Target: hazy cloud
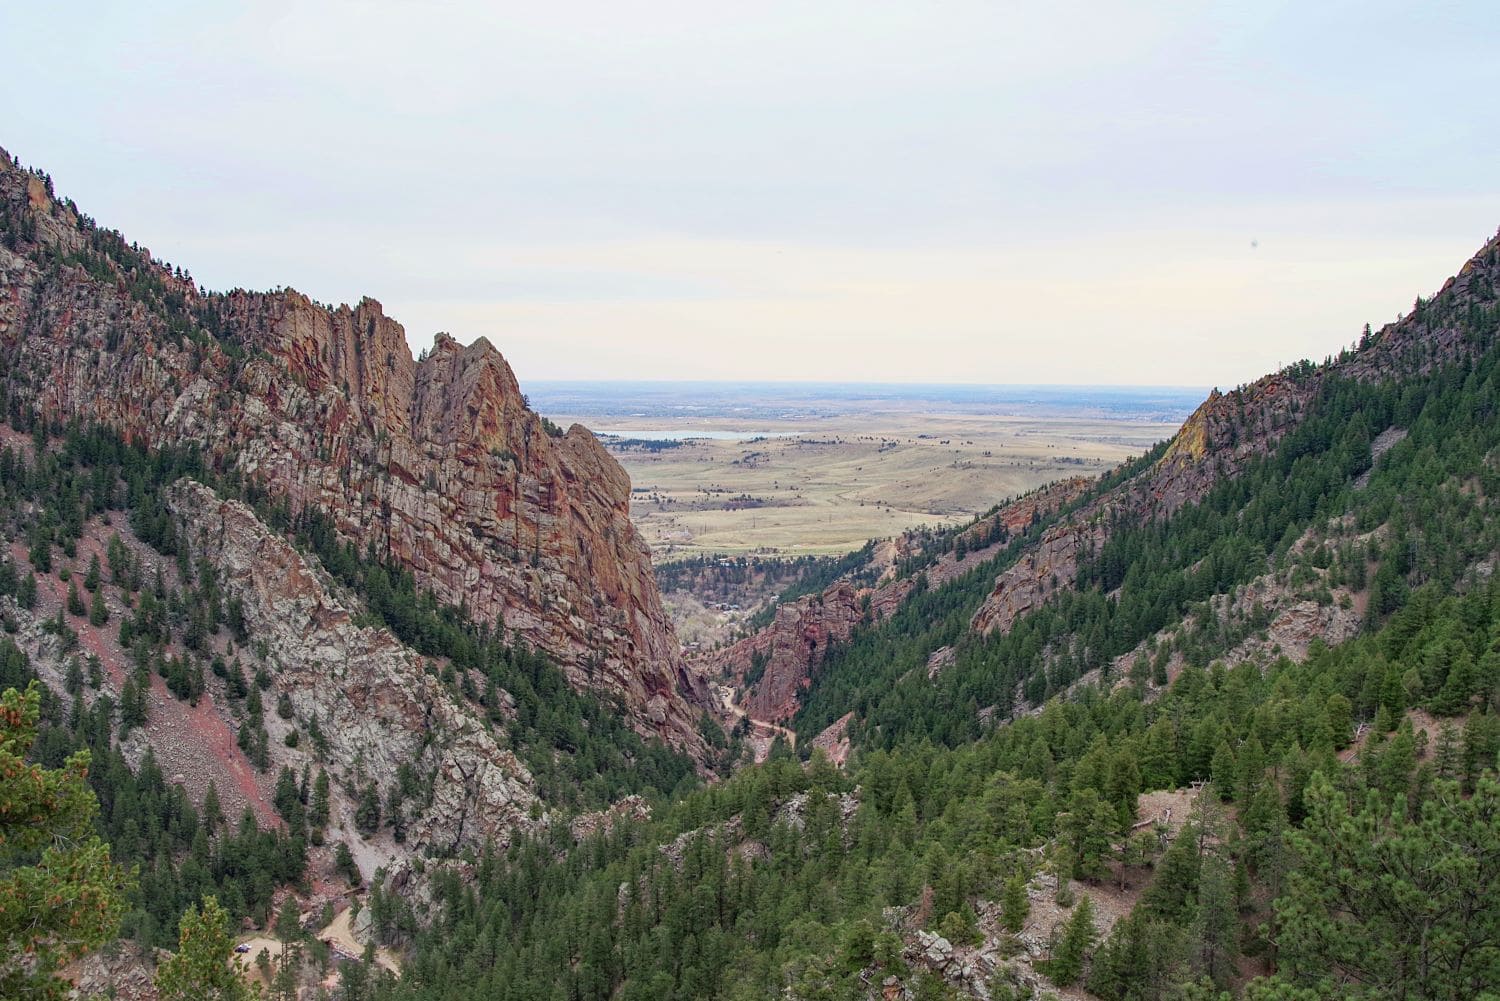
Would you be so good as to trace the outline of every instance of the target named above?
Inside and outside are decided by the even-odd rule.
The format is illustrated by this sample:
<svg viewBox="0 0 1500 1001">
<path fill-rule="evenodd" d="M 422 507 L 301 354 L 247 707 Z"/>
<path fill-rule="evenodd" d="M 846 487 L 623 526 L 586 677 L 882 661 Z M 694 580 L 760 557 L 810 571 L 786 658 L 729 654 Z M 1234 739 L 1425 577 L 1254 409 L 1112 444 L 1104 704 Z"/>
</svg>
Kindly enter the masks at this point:
<svg viewBox="0 0 1500 1001">
<path fill-rule="evenodd" d="M 66 14 L 39 4 L 0 13 L 10 84 L 0 95 L 0 144 L 52 172 L 62 192 L 213 287 L 291 284 L 323 300 L 380 297 L 419 348 L 444 327 L 464 341 L 484 334 L 510 356 L 522 378 L 673 377 L 1236 383 L 1305 354 L 1320 357 L 1434 289 L 1500 222 L 1494 13 L 1488 5 L 1080 3 L 865 3 L 411 3 L 75 4 Z"/>
</svg>

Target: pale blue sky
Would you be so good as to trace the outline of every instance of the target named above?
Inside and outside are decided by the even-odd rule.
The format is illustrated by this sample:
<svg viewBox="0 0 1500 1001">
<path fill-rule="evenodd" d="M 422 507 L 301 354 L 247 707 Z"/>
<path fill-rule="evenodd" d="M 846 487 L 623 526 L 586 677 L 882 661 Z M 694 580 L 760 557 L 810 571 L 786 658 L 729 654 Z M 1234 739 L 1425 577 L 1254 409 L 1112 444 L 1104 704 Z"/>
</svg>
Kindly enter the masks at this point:
<svg viewBox="0 0 1500 1001">
<path fill-rule="evenodd" d="M 1500 223 L 1500 18 L 1492 4 L 1282 3 L 622 2 L 604 3 L 102 3 L 6 5 L 0 13 L 8 85 L 0 91 L 0 146 L 47 171 L 86 210 L 214 287 L 292 285 L 325 302 L 375 295 L 406 326 L 415 349 L 446 328 L 463 341 L 488 335 L 525 378 L 775 378 L 1232 385 L 1302 356 L 1321 357 L 1435 289 Z"/>
</svg>

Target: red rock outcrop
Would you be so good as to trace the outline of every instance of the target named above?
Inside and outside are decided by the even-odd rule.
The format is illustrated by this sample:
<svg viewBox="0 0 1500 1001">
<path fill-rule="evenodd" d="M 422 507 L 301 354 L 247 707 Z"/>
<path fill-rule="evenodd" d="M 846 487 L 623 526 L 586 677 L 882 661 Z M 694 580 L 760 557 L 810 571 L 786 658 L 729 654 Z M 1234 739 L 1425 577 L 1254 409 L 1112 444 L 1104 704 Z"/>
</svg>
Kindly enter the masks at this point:
<svg viewBox="0 0 1500 1001">
<path fill-rule="evenodd" d="M 813 751 L 823 751 L 834 765 L 842 767 L 847 761 L 852 748 L 848 728 L 854 716 L 852 711 L 845 714 L 815 737 L 812 743 Z"/>
<path fill-rule="evenodd" d="M 742 686 L 753 677 L 742 707 L 752 719 L 767 721 L 790 719 L 800 709 L 800 694 L 810 686 L 812 675 L 827 655 L 830 644 L 847 641 L 860 621 L 879 621 L 893 614 L 918 586 L 916 575 L 895 576 L 892 556 L 878 551 L 872 561 L 893 571 L 874 588 L 858 588 L 845 578 L 835 582 L 818 595 L 806 596 L 777 609 L 776 617 L 766 628 L 710 656 L 712 669 Z M 997 556 L 1013 534 L 1024 531 L 1034 520 L 1050 514 L 1080 495 L 1091 481 L 1080 477 L 1059 481 L 1007 504 L 958 534 L 965 547 L 961 556 L 956 548 L 938 555 L 921 572 L 928 587 L 938 587 Z M 920 545 L 913 536 L 904 536 L 892 542 L 897 554 L 916 555 Z"/>
<path fill-rule="evenodd" d="M 506 361 L 485 339 L 464 347 L 442 334 L 426 357 L 413 359 L 402 328 L 372 299 L 333 309 L 296 292 L 206 294 L 188 278 L 88 222 L 0 151 L 0 209 L 34 235 L 0 248 L 0 346 L 9 396 L 58 421 L 101 421 L 154 446 L 196 444 L 218 470 L 237 473 L 287 504 L 292 513 L 326 513 L 342 537 L 410 569 L 420 586 L 554 657 L 574 684 L 619 698 L 637 729 L 695 753 L 703 746 L 695 725 L 709 699 L 706 684 L 685 663 L 654 583 L 648 549 L 629 521 L 629 477 L 581 425 L 563 433 L 529 408 Z"/>
<path fill-rule="evenodd" d="M 742 685 L 759 668 L 760 676 L 751 686 L 742 706 L 752 719 L 769 721 L 787 719 L 798 711 L 800 693 L 808 687 L 813 669 L 826 657 L 830 644 L 846 641 L 863 617 L 860 591 L 847 581 L 838 581 L 819 595 L 809 595 L 778 608 L 771 625 L 726 649 L 714 658 L 724 673 Z"/>
</svg>

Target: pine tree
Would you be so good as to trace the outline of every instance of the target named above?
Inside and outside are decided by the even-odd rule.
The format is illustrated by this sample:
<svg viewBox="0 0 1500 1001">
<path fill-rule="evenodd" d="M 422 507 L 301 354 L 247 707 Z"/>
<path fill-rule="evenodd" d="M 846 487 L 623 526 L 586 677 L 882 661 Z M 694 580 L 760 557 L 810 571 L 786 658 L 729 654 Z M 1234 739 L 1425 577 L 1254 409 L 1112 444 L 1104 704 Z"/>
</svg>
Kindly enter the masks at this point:
<svg viewBox="0 0 1500 1001">
<path fill-rule="evenodd" d="M 36 533 L 29 551 L 29 559 L 36 572 L 45 573 L 50 573 L 52 568 L 51 551 L 51 541 L 45 534 Z"/>
<path fill-rule="evenodd" d="M 1030 902 L 1027 892 L 1027 882 L 1022 873 L 1018 871 L 1010 876 L 1005 883 L 1002 901 L 1002 922 L 1005 928 L 1013 933 L 1021 931 L 1029 914 Z"/>
<path fill-rule="evenodd" d="M 1478 998 L 1500 981 L 1500 897 L 1473 888 L 1500 886 L 1500 784 L 1491 772 L 1477 779 L 1473 796 L 1462 797 L 1455 783 L 1438 780 L 1415 818 L 1378 793 L 1352 800 L 1321 773 L 1314 773 L 1306 792 L 1308 816 L 1301 829 L 1287 835 L 1298 862 L 1275 906 L 1280 923 L 1281 973 L 1292 983 L 1306 988 L 1354 980 L 1373 997 Z"/>
<path fill-rule="evenodd" d="M 130 559 L 129 552 L 118 534 L 113 534 L 108 544 L 106 554 L 110 569 L 112 582 L 116 585 L 122 587 L 128 586 L 130 575 Z"/>
<path fill-rule="evenodd" d="M 112 862 L 110 846 L 95 833 L 94 818 L 99 806 L 86 778 L 90 757 L 86 750 L 73 754 L 61 769 L 51 770 L 26 762 L 36 737 L 41 697 L 39 685 L 34 681 L 24 693 L 10 688 L 0 695 L 0 901 L 0 998 L 54 998 L 63 996 L 65 985 L 56 975 L 62 966 L 112 938 L 119 923 L 130 878 L 124 869 Z"/>
<path fill-rule="evenodd" d="M 272 930 L 282 947 L 281 963 L 273 982 L 273 992 L 285 1001 L 295 1001 L 297 976 L 301 966 L 301 945 L 305 937 L 301 923 L 296 897 L 288 896 L 277 916 Z"/>
<path fill-rule="evenodd" d="M 109 615 L 102 590 L 95 590 L 90 603 L 88 615 L 89 623 L 96 628 L 104 626 L 108 621 Z"/>
<path fill-rule="evenodd" d="M 1189 823 L 1182 828 L 1162 857 L 1156 868 L 1155 878 L 1142 896 L 1139 906 L 1154 916 L 1174 920 L 1182 916 L 1189 907 L 1196 894 L 1199 876 L 1200 858 L 1198 850 L 1199 828 L 1195 823 Z"/>
<path fill-rule="evenodd" d="M 134 728 L 145 725 L 147 719 L 147 702 L 145 693 L 135 676 L 127 677 L 121 691 L 120 712 L 120 734 L 123 739 Z"/>
<path fill-rule="evenodd" d="M 1326 717 L 1334 738 L 1334 749 L 1342 749 L 1348 745 L 1352 731 L 1352 706 L 1348 698 L 1342 694 L 1335 692 L 1328 697 L 1325 706 Z"/>
<path fill-rule="evenodd" d="M 219 795 L 215 781 L 211 779 L 204 799 L 201 814 L 202 820 L 209 834 L 213 835 L 224 822 L 224 817 Z"/>
<path fill-rule="evenodd" d="M 1199 967 L 1217 986 L 1227 986 L 1235 971 L 1234 962 L 1237 953 L 1236 940 L 1238 929 L 1231 876 L 1228 865 L 1213 852 L 1204 856 L 1199 877 L 1197 907 L 1194 928 L 1198 944 Z"/>
<path fill-rule="evenodd" d="M 37 596 L 37 585 L 35 575 L 28 571 L 20 575 L 17 588 L 17 602 L 23 609 L 30 610 L 35 607 Z"/>
<path fill-rule="evenodd" d="M 334 854 L 336 871 L 344 875 L 351 885 L 356 888 L 362 885 L 362 879 L 360 871 L 347 844 L 340 841 L 335 847 Z"/>
<path fill-rule="evenodd" d="M 202 909 L 191 907 L 180 917 L 178 951 L 162 962 L 157 970 L 155 982 L 161 1001 L 249 1001 L 260 996 L 259 985 L 247 984 L 242 966 L 233 951 L 234 942 L 229 930 L 230 916 L 219 904 L 214 895 L 204 897 Z"/>
<path fill-rule="evenodd" d="M 254 731 L 254 751 L 252 757 L 253 762 L 258 770 L 264 772 L 269 768 L 269 739 L 267 731 L 262 727 Z"/>
<path fill-rule="evenodd" d="M 1082 878 L 1095 879 L 1103 870 L 1104 859 L 1109 850 L 1112 838 L 1119 825 L 1119 819 L 1114 806 L 1103 800 L 1093 788 L 1084 788 L 1075 792 L 1070 801 L 1069 810 L 1062 823 L 1061 833 L 1071 851 L 1070 863 L 1075 874 Z"/>
<path fill-rule="evenodd" d="M 1232 801 L 1236 791 L 1238 770 L 1234 754 L 1227 741 L 1220 741 L 1213 755 L 1210 771 L 1213 787 L 1223 801 Z"/>
<path fill-rule="evenodd" d="M 298 794 L 295 776 L 288 766 L 283 766 L 278 776 L 273 797 L 273 802 L 278 812 L 294 830 L 301 827 L 303 819 L 303 810 Z"/>
<path fill-rule="evenodd" d="M 308 818 L 310 824 L 315 828 L 321 829 L 328 824 L 330 809 L 330 784 L 326 771 L 320 769 L 313 787 Z"/>
<path fill-rule="evenodd" d="M 1457 779 L 1461 772 L 1461 760 L 1457 734 L 1451 723 L 1445 721 L 1440 727 L 1434 750 L 1434 766 L 1438 777 L 1445 779 Z"/>
<path fill-rule="evenodd" d="M 1127 745 L 1116 752 L 1111 761 L 1108 782 L 1108 799 L 1117 806 L 1122 824 L 1129 826 L 1136 820 L 1138 798 L 1142 788 L 1142 774 L 1133 750 Z"/>
<path fill-rule="evenodd" d="M 357 830 L 362 834 L 369 835 L 375 832 L 380 826 L 381 814 L 379 793 L 374 784 L 370 783 L 364 786 L 360 793 L 355 813 L 355 821 Z"/>
<path fill-rule="evenodd" d="M 1096 938 L 1091 897 L 1084 895 L 1067 921 L 1062 934 L 1049 959 L 1045 961 L 1044 971 L 1053 982 L 1062 987 L 1071 986 L 1080 977 L 1085 959 Z"/>
</svg>

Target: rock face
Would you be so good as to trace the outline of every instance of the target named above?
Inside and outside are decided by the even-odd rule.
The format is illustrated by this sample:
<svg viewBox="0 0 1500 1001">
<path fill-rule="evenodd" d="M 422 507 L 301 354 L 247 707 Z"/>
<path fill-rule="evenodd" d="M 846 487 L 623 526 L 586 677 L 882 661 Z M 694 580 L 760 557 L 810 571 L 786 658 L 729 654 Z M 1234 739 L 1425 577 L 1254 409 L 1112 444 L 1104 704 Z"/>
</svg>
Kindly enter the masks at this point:
<svg viewBox="0 0 1500 1001">
<path fill-rule="evenodd" d="M 285 693 L 299 722 L 317 721 L 325 742 L 322 763 L 342 796 L 335 796 L 334 827 L 354 828 L 352 806 L 360 789 L 373 782 L 385 802 L 403 764 L 423 778 L 423 795 L 408 807 L 406 840 L 413 848 L 442 854 L 491 841 L 503 845 L 539 824 L 529 816 L 536 801 L 529 772 L 511 751 L 498 748 L 491 728 L 440 682 L 437 672 L 386 630 L 355 624 L 354 611 L 338 597 L 330 579 L 239 502 L 225 501 L 200 484 L 184 480 L 171 489 L 170 505 L 185 525 L 197 552 L 215 566 L 228 592 L 242 599 L 247 627 L 270 651 L 273 702 Z"/>
<path fill-rule="evenodd" d="M 877 621 L 893 614 L 918 586 L 916 576 L 894 576 L 895 554 L 912 555 L 917 544 L 909 536 L 891 542 L 894 554 L 877 551 L 871 561 L 887 567 L 887 574 L 876 587 L 856 588 L 847 578 L 836 581 L 818 595 L 809 595 L 779 608 L 768 627 L 712 655 L 711 666 L 715 672 L 740 684 L 757 675 L 743 704 L 751 719 L 770 721 L 790 719 L 799 710 L 801 693 L 809 687 L 813 673 L 824 660 L 831 645 L 847 641 L 860 621 Z M 1004 506 L 959 534 L 965 550 L 961 557 L 956 549 L 937 556 L 921 572 L 929 588 L 940 586 L 998 555 L 1011 535 L 1023 531 L 1035 519 L 1052 512 L 1079 495 L 1090 482 L 1083 477 L 1057 482 Z"/>
<path fill-rule="evenodd" d="M 760 676 L 751 687 L 743 707 L 752 719 L 772 721 L 789 718 L 798 710 L 800 693 L 810 684 L 811 673 L 826 657 L 830 644 L 846 641 L 863 617 L 860 592 L 848 581 L 838 581 L 819 595 L 809 595 L 779 608 L 770 626 L 722 651 L 719 661 L 726 673 L 743 683 L 759 668 Z"/>
<path fill-rule="evenodd" d="M 814 752 L 822 751 L 834 765 L 841 767 L 845 764 L 852 749 L 848 728 L 854 716 L 852 711 L 845 714 L 815 737 L 812 743 Z"/>
<path fill-rule="evenodd" d="M 639 796 L 632 794 L 621 799 L 607 809 L 578 815 L 571 820 L 569 825 L 570 835 L 574 843 L 581 842 L 601 831 L 607 833 L 622 821 L 641 822 L 649 820 L 651 816 L 651 806 Z"/>
<path fill-rule="evenodd" d="M 104 422 L 152 446 L 196 444 L 219 471 L 238 473 L 299 513 L 313 509 L 327 515 L 343 538 L 411 570 L 420 586 L 554 657 L 575 685 L 618 697 L 638 730 L 695 753 L 702 748 L 696 725 L 708 687 L 684 662 L 652 577 L 648 550 L 629 520 L 629 477 L 588 431 L 577 425 L 564 433 L 529 408 L 506 361 L 483 338 L 465 348 L 441 334 L 428 357 L 413 359 L 402 328 L 372 299 L 332 309 L 295 292 L 206 294 L 192 280 L 88 222 L 0 151 L 0 214 L 19 221 L 0 250 L 0 347 L 12 397 L 60 421 Z"/>
</svg>

